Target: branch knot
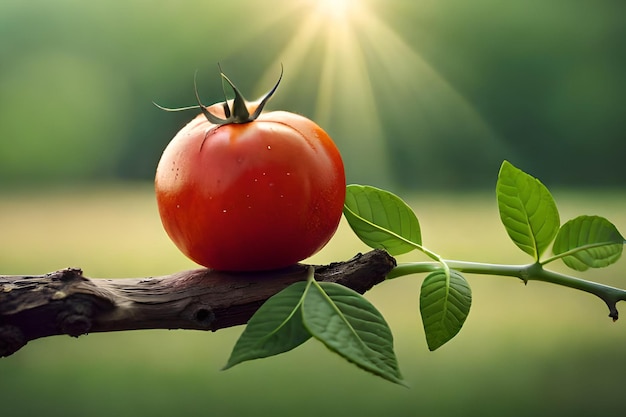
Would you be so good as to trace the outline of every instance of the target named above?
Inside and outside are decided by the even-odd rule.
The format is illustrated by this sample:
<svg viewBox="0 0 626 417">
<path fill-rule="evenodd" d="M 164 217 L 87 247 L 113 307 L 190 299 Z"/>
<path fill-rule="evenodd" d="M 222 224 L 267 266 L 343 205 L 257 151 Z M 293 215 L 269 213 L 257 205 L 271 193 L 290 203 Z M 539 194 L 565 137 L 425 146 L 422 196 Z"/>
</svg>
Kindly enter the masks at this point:
<svg viewBox="0 0 626 417">
<path fill-rule="evenodd" d="M 92 319 L 94 311 L 92 303 L 87 300 L 83 300 L 75 298 L 74 299 L 66 301 L 67 308 L 62 310 L 57 314 L 57 324 L 60 330 L 63 334 L 67 334 L 73 337 L 77 337 L 88 333 L 92 326 Z"/>
<path fill-rule="evenodd" d="M 197 326 L 201 327 L 201 328 L 213 330 L 213 324 L 215 320 L 215 314 L 212 308 L 208 304 L 202 303 L 194 303 L 185 309 L 183 313 L 184 317 L 189 320 Z"/>
</svg>

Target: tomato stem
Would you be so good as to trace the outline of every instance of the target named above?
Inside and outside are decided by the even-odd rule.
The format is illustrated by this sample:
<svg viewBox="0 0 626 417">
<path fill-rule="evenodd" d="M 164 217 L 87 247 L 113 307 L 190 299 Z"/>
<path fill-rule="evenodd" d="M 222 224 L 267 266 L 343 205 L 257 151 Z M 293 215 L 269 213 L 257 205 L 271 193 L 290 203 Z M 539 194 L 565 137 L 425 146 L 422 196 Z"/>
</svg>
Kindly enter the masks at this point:
<svg viewBox="0 0 626 417">
<path fill-rule="evenodd" d="M 260 99 L 254 112 L 250 114 L 248 109 L 249 103 L 235 85 L 223 72 L 219 63 L 218 66 L 222 80 L 222 87 L 224 94 L 224 101 L 222 104 L 225 117 L 223 118 L 217 116 L 210 112 L 208 107 L 202 104 L 198 93 L 197 84 L 197 70 L 194 74 L 194 89 L 197 105 L 178 108 L 167 108 L 153 102 L 158 108 L 167 111 L 180 111 L 199 108 L 208 121 L 216 125 L 237 124 L 249 123 L 257 119 L 263 110 L 265 106 L 277 89 L 282 79 L 284 70 L 282 64 L 279 78 L 273 88 Z M 226 95 L 226 91 L 224 87 L 224 80 L 230 86 L 234 93 L 235 97 L 232 103 L 232 107 L 230 107 Z"/>
</svg>

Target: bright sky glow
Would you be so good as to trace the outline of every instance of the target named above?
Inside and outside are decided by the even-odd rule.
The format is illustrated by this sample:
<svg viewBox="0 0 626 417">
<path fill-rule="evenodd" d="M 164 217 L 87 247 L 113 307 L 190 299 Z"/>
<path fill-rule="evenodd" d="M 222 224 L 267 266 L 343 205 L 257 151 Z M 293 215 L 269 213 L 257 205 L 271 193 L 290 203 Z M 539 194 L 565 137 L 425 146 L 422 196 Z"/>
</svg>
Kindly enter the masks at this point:
<svg viewBox="0 0 626 417">
<path fill-rule="evenodd" d="M 284 16 L 299 20 L 298 29 L 286 37 L 287 41 L 260 81 L 260 92 L 275 82 L 277 70 L 282 63 L 286 71 L 281 88 L 285 91 L 296 89 L 301 80 L 297 77 L 301 71 L 314 69 L 319 74 L 314 114 L 307 115 L 331 133 L 340 146 L 343 141 L 348 142 L 346 148 L 358 148 L 359 163 L 346 167 L 347 172 L 374 185 L 385 186 L 389 179 L 388 150 L 381 114 L 392 115 L 392 120 L 384 120 L 387 124 L 412 122 L 415 147 L 420 145 L 420 139 L 436 137 L 436 133 L 444 132 L 451 126 L 464 126 L 469 138 L 478 138 L 477 148 L 498 146 L 496 137 L 472 106 L 409 44 L 386 22 L 381 19 L 369 6 L 372 0 L 287 0 L 290 4 L 283 9 Z"/>
<path fill-rule="evenodd" d="M 359 6 L 358 0 L 311 0 L 315 4 L 317 9 L 317 13 L 337 21 L 344 21 L 349 19 L 351 12 L 353 12 L 355 8 Z"/>
</svg>

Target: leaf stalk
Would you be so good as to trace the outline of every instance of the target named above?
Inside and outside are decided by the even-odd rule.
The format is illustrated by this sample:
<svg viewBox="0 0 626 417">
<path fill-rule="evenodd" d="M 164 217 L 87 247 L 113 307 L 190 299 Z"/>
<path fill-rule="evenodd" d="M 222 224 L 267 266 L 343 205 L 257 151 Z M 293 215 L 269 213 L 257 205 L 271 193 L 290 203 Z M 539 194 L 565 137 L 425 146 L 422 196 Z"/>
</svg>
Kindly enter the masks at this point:
<svg viewBox="0 0 626 417">
<path fill-rule="evenodd" d="M 609 309 L 609 315 L 614 321 L 618 319 L 618 311 L 615 304 L 619 301 L 626 301 L 626 290 L 583 279 L 565 274 L 545 269 L 538 263 L 523 265 L 514 265 L 483 263 L 454 260 L 442 260 L 448 267 L 460 272 L 483 275 L 509 276 L 519 278 L 525 283 L 529 281 L 539 281 L 583 291 L 597 296 L 605 302 Z M 386 279 L 393 279 L 407 275 L 432 272 L 441 268 L 441 262 L 414 262 L 398 264 L 388 275 Z"/>
</svg>

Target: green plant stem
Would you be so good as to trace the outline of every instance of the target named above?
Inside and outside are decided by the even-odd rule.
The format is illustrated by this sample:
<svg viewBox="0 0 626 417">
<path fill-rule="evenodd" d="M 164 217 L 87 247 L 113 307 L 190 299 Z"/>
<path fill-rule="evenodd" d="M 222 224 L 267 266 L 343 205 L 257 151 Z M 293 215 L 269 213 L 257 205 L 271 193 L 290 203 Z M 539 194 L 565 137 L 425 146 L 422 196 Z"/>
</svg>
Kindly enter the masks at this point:
<svg viewBox="0 0 626 417">
<path fill-rule="evenodd" d="M 542 265 L 538 263 L 523 265 L 512 265 L 481 263 L 452 260 L 444 260 L 450 269 L 465 273 L 517 277 L 525 283 L 529 281 L 540 281 L 554 284 L 594 294 L 606 303 L 610 312 L 609 316 L 617 321 L 618 313 L 616 306 L 617 301 L 626 301 L 626 290 L 586 280 L 576 277 L 544 269 Z M 388 274 L 387 279 L 391 279 L 411 274 L 426 273 L 441 269 L 441 264 L 437 262 L 417 262 L 413 263 L 401 263 Z"/>
</svg>

